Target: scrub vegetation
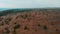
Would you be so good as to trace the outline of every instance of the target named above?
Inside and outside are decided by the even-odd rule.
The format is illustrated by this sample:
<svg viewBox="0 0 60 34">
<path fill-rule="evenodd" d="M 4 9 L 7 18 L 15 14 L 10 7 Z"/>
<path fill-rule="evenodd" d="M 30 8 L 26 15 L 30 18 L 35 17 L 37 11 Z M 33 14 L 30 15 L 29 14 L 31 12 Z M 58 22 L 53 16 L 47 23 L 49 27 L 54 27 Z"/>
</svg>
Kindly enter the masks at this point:
<svg viewBox="0 0 60 34">
<path fill-rule="evenodd" d="M 0 13 L 0 34 L 60 34 L 60 9 L 10 9 L 12 10 L 8 10 L 2 11 Z"/>
</svg>

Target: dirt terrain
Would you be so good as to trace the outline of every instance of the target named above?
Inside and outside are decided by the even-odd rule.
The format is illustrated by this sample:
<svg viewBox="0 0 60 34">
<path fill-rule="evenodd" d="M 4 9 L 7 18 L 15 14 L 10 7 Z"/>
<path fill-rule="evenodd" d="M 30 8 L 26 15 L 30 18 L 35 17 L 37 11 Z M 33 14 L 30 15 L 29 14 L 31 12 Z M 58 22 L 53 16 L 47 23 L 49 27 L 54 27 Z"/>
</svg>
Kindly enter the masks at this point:
<svg viewBox="0 0 60 34">
<path fill-rule="evenodd" d="M 60 12 L 58 11 L 49 10 L 45 11 L 38 11 L 34 10 L 32 11 L 20 13 L 9 15 L 4 16 L 0 16 L 0 34 L 60 34 Z"/>
</svg>

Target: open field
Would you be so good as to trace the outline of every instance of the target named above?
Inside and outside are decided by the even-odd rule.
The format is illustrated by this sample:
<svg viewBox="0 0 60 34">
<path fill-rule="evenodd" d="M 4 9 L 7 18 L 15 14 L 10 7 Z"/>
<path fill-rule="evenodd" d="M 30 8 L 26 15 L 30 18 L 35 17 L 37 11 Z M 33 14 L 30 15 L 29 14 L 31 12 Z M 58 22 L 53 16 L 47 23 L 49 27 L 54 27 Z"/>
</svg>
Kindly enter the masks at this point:
<svg viewBox="0 0 60 34">
<path fill-rule="evenodd" d="M 14 14 L 7 14 L 7 13 L 10 13 L 10 12 L 6 12 L 5 14 L 3 13 L 3 16 L 2 13 L 0 13 L 0 34 L 60 34 L 60 10 L 53 10 L 51 9 L 51 10 L 48 9 L 48 10 L 40 10 L 40 9 L 36 10 L 35 9 L 34 10 L 28 10 L 28 11 L 26 11 L 24 10 L 23 12 L 20 13 L 20 12 L 17 12 L 17 13 L 15 12 L 15 13 L 13 12 Z M 11 12 L 12 13 L 12 11 Z M 10 11 L 10 10 L 9 11 Z M 6 14 L 6 15 L 5 15 Z"/>
</svg>

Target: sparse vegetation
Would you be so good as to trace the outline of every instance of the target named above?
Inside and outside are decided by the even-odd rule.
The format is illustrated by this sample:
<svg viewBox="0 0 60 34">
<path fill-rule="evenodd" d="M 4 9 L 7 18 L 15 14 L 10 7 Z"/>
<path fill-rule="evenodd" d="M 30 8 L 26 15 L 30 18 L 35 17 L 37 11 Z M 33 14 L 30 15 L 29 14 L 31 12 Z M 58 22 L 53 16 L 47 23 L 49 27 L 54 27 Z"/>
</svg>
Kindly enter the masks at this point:
<svg viewBox="0 0 60 34">
<path fill-rule="evenodd" d="M 48 29 L 47 26 L 44 26 L 43 29 L 46 30 Z"/>
<path fill-rule="evenodd" d="M 3 26 L 5 24 L 2 22 L 1 21 L 0 26 Z"/>
<path fill-rule="evenodd" d="M 21 25 L 17 24 L 14 26 L 14 29 L 17 29 L 21 27 L 19 26 Z"/>
<path fill-rule="evenodd" d="M 14 29 L 13 34 L 16 34 L 16 29 Z"/>
<path fill-rule="evenodd" d="M 13 19 L 11 18 L 7 18 L 5 21 L 6 24 L 10 24 L 8 23 Z"/>
<path fill-rule="evenodd" d="M 17 19 L 19 16 L 16 17 L 16 18 Z"/>
<path fill-rule="evenodd" d="M 3 12 L 0 12 L 0 34 L 1 34 L 1 31 L 4 32 L 2 34 L 10 34 L 11 33 L 11 34 L 50 34 L 50 32 L 54 33 L 55 34 L 57 32 L 59 33 L 60 32 L 60 29 L 59 29 L 60 27 L 58 25 L 60 25 L 60 12 L 59 12 L 60 10 L 57 9 L 56 11 L 55 9 L 42 9 L 40 10 L 40 9 L 37 9 L 35 10 L 35 9 L 33 10 L 32 11 L 29 9 L 29 10 L 6 10 L 5 12 L 4 11 Z M 8 14 L 11 14 L 11 15 L 8 15 Z M 29 12 L 30 10 L 31 12 Z M 12 11 L 10 12 L 10 11 Z M 5 15 L 7 15 L 5 16 Z M 17 13 L 17 14 L 16 13 Z M 8 24 L 8 25 L 7 25 Z M 8 27 L 7 26 L 8 26 Z M 6 27 L 6 28 L 5 28 Z M 2 30 L 3 30 L 3 31 Z M 10 31 L 9 31 L 10 30 Z M 26 32 L 25 32 L 26 31 Z M 48 31 L 48 32 L 47 31 Z"/>
<path fill-rule="evenodd" d="M 13 23 L 16 25 L 17 23 L 18 22 Z"/>
<path fill-rule="evenodd" d="M 8 34 L 11 32 L 9 30 L 7 26 L 5 29 L 5 33 Z"/>
<path fill-rule="evenodd" d="M 29 16 L 26 15 L 21 15 L 21 18 L 25 19 Z"/>
<path fill-rule="evenodd" d="M 38 24 L 38 27 L 40 27 L 40 24 Z"/>
<path fill-rule="evenodd" d="M 28 30 L 29 29 L 26 25 L 24 28 L 24 30 Z"/>
<path fill-rule="evenodd" d="M 0 17 L 0 21 L 2 21 L 4 19 Z"/>
<path fill-rule="evenodd" d="M 56 31 L 59 31 L 57 28 Z"/>
<path fill-rule="evenodd" d="M 15 22 L 14 25 L 15 25 L 14 28 L 13 34 L 16 34 L 16 29 L 20 28 L 20 25 Z"/>
</svg>

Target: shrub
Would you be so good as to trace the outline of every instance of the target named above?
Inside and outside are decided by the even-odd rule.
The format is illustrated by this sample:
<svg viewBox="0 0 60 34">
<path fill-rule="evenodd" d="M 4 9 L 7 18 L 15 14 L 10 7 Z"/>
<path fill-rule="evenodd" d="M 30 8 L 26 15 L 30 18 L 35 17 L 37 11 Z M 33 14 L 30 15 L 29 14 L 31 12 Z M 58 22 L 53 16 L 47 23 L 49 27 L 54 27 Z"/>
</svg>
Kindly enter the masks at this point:
<svg viewBox="0 0 60 34">
<path fill-rule="evenodd" d="M 9 34 L 10 32 L 8 28 L 8 27 L 5 28 L 6 32 L 4 33 Z"/>
<path fill-rule="evenodd" d="M 40 27 L 40 24 L 38 24 L 38 27 Z"/>
<path fill-rule="evenodd" d="M 24 30 L 28 30 L 29 29 L 26 25 L 24 28 Z"/>
<path fill-rule="evenodd" d="M 8 25 L 11 20 L 11 18 L 7 18 L 5 21 L 6 25 L 7 23 Z"/>
<path fill-rule="evenodd" d="M 45 29 L 43 30 L 47 30 L 48 29 L 47 26 L 42 27 Z"/>
<path fill-rule="evenodd" d="M 3 21 L 2 23 L 1 21 L 0 26 L 4 25 Z"/>
<path fill-rule="evenodd" d="M 21 15 L 21 18 L 25 19 L 29 16 L 26 14 L 25 15 Z"/>
<path fill-rule="evenodd" d="M 16 29 L 20 28 L 20 25 L 15 23 L 13 24 L 15 24 L 13 34 L 16 34 Z"/>
<path fill-rule="evenodd" d="M 17 24 L 14 26 L 14 29 L 17 29 L 21 27 L 19 26 L 21 25 Z"/>
<path fill-rule="evenodd" d="M 2 21 L 4 19 L 0 17 L 0 21 Z"/>
</svg>

